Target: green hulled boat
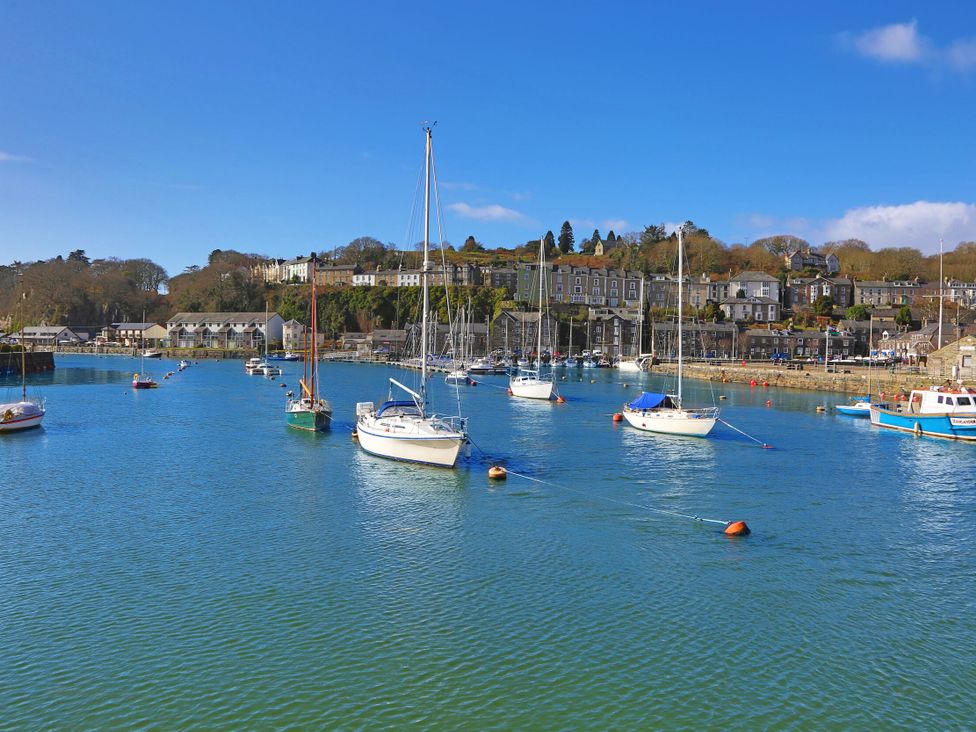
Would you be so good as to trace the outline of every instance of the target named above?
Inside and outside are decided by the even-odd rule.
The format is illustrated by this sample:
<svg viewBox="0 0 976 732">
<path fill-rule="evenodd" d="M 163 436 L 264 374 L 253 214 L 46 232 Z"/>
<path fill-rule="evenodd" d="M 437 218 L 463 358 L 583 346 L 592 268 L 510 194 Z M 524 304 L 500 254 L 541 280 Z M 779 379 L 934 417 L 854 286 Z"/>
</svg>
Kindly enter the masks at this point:
<svg viewBox="0 0 976 732">
<path fill-rule="evenodd" d="M 303 377 L 300 383 L 301 391 L 297 398 L 289 391 L 285 412 L 288 426 L 292 428 L 318 432 L 329 429 L 331 422 L 332 406 L 318 395 L 317 319 L 317 303 L 314 274 L 317 258 L 312 254 L 311 313 L 310 338 L 306 336 L 306 342 Z"/>
</svg>

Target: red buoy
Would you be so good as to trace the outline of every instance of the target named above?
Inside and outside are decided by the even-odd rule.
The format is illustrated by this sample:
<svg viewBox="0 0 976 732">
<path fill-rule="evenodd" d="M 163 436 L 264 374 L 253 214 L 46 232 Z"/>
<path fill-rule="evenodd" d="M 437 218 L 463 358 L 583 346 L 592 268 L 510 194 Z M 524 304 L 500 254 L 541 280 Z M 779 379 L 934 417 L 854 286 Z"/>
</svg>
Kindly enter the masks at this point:
<svg viewBox="0 0 976 732">
<path fill-rule="evenodd" d="M 772 403 L 771 400 L 767 400 L 766 402 L 766 406 L 769 407 L 771 407 Z"/>
<path fill-rule="evenodd" d="M 612 417 L 612 421 L 616 423 L 622 421 L 623 417 L 621 413 L 614 413 Z"/>
<path fill-rule="evenodd" d="M 728 524 L 724 530 L 723 534 L 730 536 L 742 536 L 750 534 L 751 532 L 749 528 L 744 521 L 733 521 Z"/>
<path fill-rule="evenodd" d="M 769 384 L 768 381 L 764 380 L 762 383 L 763 388 L 768 387 Z"/>
<path fill-rule="evenodd" d="M 753 378 L 750 382 L 750 386 L 753 387 L 757 386 L 757 381 L 754 379 Z"/>
<path fill-rule="evenodd" d="M 557 404 L 561 404 L 565 403 L 565 399 L 560 394 L 555 400 Z"/>
<path fill-rule="evenodd" d="M 513 395 L 513 392 L 511 388 L 508 388 L 507 391 L 508 395 Z"/>
</svg>

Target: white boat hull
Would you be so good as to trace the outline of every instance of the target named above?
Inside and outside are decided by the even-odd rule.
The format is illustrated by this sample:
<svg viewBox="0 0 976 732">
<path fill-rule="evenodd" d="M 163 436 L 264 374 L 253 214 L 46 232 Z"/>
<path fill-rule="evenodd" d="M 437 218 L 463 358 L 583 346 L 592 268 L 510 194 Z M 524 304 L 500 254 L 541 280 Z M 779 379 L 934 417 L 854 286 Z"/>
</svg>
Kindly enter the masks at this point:
<svg viewBox="0 0 976 732">
<path fill-rule="evenodd" d="M 381 427 L 368 425 L 361 419 L 357 427 L 358 440 L 361 448 L 368 453 L 382 457 L 401 461 L 419 463 L 449 468 L 455 465 L 458 455 L 465 441 L 464 436 L 458 433 L 452 433 L 440 437 L 432 436 L 396 434 Z"/>
<path fill-rule="evenodd" d="M 714 416 L 708 416 L 712 410 L 664 409 L 644 412 L 624 409 L 623 413 L 624 419 L 633 427 L 639 430 L 664 434 L 704 437 L 712 430 L 717 420 L 717 409 Z"/>
<path fill-rule="evenodd" d="M 547 380 L 529 379 L 520 379 L 516 378 L 511 381 L 509 386 L 513 396 L 518 397 L 542 400 L 551 400 L 553 393 L 553 382 Z"/>
<path fill-rule="evenodd" d="M 0 433 L 13 432 L 35 428 L 41 426 L 45 412 L 43 408 L 33 402 L 28 401 L 0 405 Z"/>
<path fill-rule="evenodd" d="M 621 361 L 617 363 L 617 368 L 622 372 L 642 372 L 643 370 L 640 364 L 636 361 Z"/>
</svg>

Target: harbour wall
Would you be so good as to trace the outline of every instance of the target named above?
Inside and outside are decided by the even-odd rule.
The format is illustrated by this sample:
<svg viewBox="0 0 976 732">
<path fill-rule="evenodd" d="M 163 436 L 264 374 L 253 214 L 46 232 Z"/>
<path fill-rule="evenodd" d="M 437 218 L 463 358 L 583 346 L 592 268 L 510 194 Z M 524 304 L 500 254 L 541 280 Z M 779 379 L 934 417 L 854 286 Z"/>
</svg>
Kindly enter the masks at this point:
<svg viewBox="0 0 976 732">
<path fill-rule="evenodd" d="M 804 365 L 803 370 L 791 369 L 786 366 L 746 362 L 745 367 L 738 362 L 734 364 L 685 364 L 683 370 L 685 377 L 719 382 L 751 384 L 754 380 L 759 387 L 765 382 L 768 387 L 777 387 L 840 392 L 855 394 L 868 394 L 869 368 L 857 366 L 838 366 L 828 373 L 822 366 Z M 915 388 L 926 388 L 934 382 L 924 373 L 880 367 L 870 369 L 870 387 L 873 394 L 883 392 L 887 394 L 906 393 Z M 651 373 L 673 374 L 676 370 L 676 364 L 662 363 L 651 367 Z"/>
<path fill-rule="evenodd" d="M 28 352 L 23 357 L 27 373 L 40 373 L 55 369 L 53 354 L 49 352 Z M 20 351 L 6 351 L 0 353 L 0 376 L 21 375 L 22 356 Z"/>
</svg>

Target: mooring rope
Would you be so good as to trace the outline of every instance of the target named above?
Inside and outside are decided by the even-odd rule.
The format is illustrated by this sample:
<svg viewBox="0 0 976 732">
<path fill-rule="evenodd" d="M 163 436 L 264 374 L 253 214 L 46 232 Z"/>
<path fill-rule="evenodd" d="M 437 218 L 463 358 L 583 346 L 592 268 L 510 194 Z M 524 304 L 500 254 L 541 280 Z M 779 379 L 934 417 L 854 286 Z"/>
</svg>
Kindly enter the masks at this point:
<svg viewBox="0 0 976 732">
<path fill-rule="evenodd" d="M 724 420 L 718 419 L 717 421 L 729 428 L 737 432 L 759 444 L 766 449 L 772 449 L 772 446 L 752 436 Z"/>
<path fill-rule="evenodd" d="M 653 508 L 645 505 L 613 498 L 603 495 L 596 495 L 531 476 L 513 471 L 505 467 L 507 474 L 511 475 L 554 488 L 570 492 L 588 499 L 597 499 L 605 502 L 655 513 L 665 515 L 727 526 L 732 522 L 725 520 L 712 519 L 693 515 Z M 490 456 L 468 436 L 469 441 L 486 459 L 491 460 Z"/>
</svg>

